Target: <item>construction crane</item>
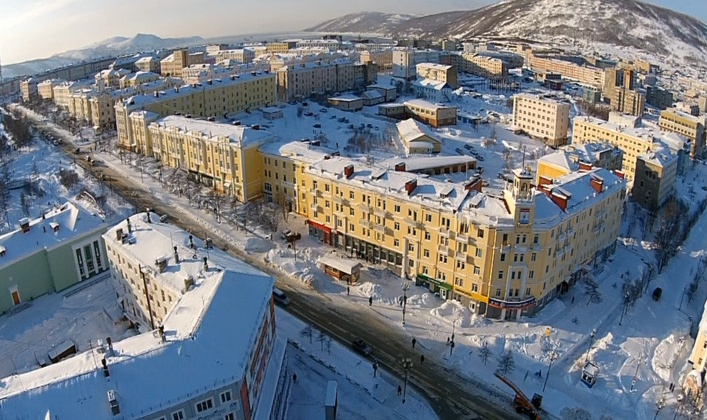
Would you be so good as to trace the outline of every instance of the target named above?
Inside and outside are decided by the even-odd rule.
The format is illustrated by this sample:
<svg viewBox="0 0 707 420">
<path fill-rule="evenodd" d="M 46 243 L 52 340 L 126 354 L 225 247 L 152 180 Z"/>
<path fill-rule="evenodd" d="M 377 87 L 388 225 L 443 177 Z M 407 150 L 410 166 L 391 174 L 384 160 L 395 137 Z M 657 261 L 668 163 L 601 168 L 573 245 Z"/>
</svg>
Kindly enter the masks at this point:
<svg viewBox="0 0 707 420">
<path fill-rule="evenodd" d="M 516 394 L 513 403 L 514 407 L 517 412 L 527 414 L 531 420 L 541 420 L 539 410 L 542 403 L 542 396 L 537 393 L 533 395 L 532 402 L 525 395 L 515 384 L 498 371 L 493 374 L 517 393 Z"/>
</svg>

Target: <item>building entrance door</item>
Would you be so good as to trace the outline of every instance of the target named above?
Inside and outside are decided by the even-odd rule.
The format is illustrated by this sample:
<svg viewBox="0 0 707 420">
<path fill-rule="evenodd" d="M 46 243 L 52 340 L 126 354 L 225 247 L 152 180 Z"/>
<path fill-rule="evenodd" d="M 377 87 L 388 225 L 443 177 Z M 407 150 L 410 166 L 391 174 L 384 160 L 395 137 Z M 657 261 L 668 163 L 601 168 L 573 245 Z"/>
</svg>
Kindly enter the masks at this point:
<svg viewBox="0 0 707 420">
<path fill-rule="evenodd" d="M 11 292 L 14 306 L 15 305 L 19 305 L 21 302 L 20 296 L 18 291 L 16 290 L 15 290 Z"/>
</svg>

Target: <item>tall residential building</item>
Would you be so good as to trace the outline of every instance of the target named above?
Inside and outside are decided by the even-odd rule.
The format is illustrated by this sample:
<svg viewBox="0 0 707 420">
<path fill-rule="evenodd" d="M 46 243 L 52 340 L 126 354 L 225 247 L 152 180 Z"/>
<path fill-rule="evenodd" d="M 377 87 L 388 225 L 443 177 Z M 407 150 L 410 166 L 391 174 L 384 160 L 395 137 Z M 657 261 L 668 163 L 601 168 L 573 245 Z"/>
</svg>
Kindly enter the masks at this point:
<svg viewBox="0 0 707 420">
<path fill-rule="evenodd" d="M 635 84 L 635 75 L 633 70 L 621 69 L 607 69 L 605 73 L 603 94 L 605 98 L 609 100 L 611 110 L 638 116 L 642 116 L 644 110 L 646 99 L 645 94 L 637 90 Z"/>
<path fill-rule="evenodd" d="M 663 110 L 672 107 L 674 103 L 674 97 L 672 92 L 664 88 L 651 86 L 646 86 L 646 103 L 653 106 Z"/>
<path fill-rule="evenodd" d="M 573 133 L 573 144 L 583 144 L 597 142 L 607 142 L 623 151 L 622 172 L 628 180 L 636 180 L 636 166 L 637 158 L 644 153 L 659 149 L 665 146 L 674 155 L 678 156 L 678 171 L 686 164 L 685 157 L 689 152 L 689 145 L 685 138 L 672 133 L 663 133 L 649 127 L 640 126 L 636 127 L 625 126 L 595 118 L 586 116 L 574 118 Z"/>
<path fill-rule="evenodd" d="M 311 234 L 347 253 L 385 266 L 402 277 L 410 278 L 447 299 L 458 299 L 476 313 L 499 319 L 517 319 L 522 314 L 535 313 L 580 278 L 585 267 L 605 260 L 614 250 L 625 194 L 625 181 L 604 168 L 572 173 L 559 178 L 556 183 L 535 188 L 531 174 L 518 169 L 502 194 L 485 194 L 478 180 L 463 184 L 454 184 L 407 172 L 404 160 L 392 167 L 368 164 L 327 154 L 318 155 L 308 146 L 297 145 L 298 150 L 281 147 L 264 150 L 264 169 L 270 173 L 268 180 L 287 179 L 287 183 L 270 180 L 272 188 L 286 188 L 295 210 L 306 219 Z"/>
<path fill-rule="evenodd" d="M 632 200 L 652 212 L 656 212 L 665 202 L 675 194 L 676 188 L 676 180 L 678 169 L 678 157 L 671 154 L 666 147 L 662 147 L 644 153 L 638 156 L 636 163 L 636 173 L 634 183 L 632 189 Z"/>
<path fill-rule="evenodd" d="M 158 91 L 148 95 L 138 95 L 116 102 L 115 109 L 118 143 L 120 147 L 134 150 L 138 144 L 135 136 L 146 135 L 149 123 L 160 117 L 178 113 L 196 118 L 205 118 L 264 107 L 275 103 L 275 76 L 268 72 L 253 72 L 248 74 L 234 75 L 226 79 L 211 80 L 205 83 L 188 85 L 164 91 Z M 139 112 L 132 120 L 129 115 L 134 112 Z M 144 154 L 150 153 L 148 149 L 139 151 Z M 142 117 L 155 115 L 146 119 Z"/>
<path fill-rule="evenodd" d="M 20 90 L 23 101 L 27 102 L 37 97 L 38 93 L 38 84 L 37 80 L 30 77 L 20 82 Z"/>
<path fill-rule="evenodd" d="M 322 60 L 294 63 L 280 68 L 276 71 L 277 79 L 277 96 L 280 101 L 290 101 L 308 98 L 314 94 L 330 94 L 364 87 L 369 84 L 375 82 L 376 71 L 369 72 L 368 68 L 373 64 L 357 64 L 348 59 L 336 59 L 332 60 Z"/>
<path fill-rule="evenodd" d="M 380 72 L 388 72 L 392 71 L 393 67 L 393 52 L 392 48 L 385 48 L 387 49 L 373 50 L 364 50 L 360 51 L 360 61 L 364 63 L 373 62 L 377 65 Z"/>
<path fill-rule="evenodd" d="M 661 130 L 677 133 L 684 136 L 691 141 L 691 145 L 690 156 L 694 158 L 703 158 L 707 157 L 707 115 L 697 116 L 692 115 L 673 108 L 668 108 L 661 112 L 659 122 L 659 126 Z"/>
<path fill-rule="evenodd" d="M 516 128 L 520 128 L 531 136 L 542 139 L 546 144 L 553 147 L 557 147 L 566 143 L 568 135 L 570 105 L 566 102 L 536 95 L 524 94 L 514 95 L 513 118 L 513 123 Z"/>
<path fill-rule="evenodd" d="M 204 53 L 189 53 L 187 49 L 180 49 L 175 51 L 170 55 L 160 61 L 160 69 L 162 77 L 182 77 L 182 69 L 191 65 L 204 63 Z"/>
<path fill-rule="evenodd" d="M 272 293 L 274 281 L 271 277 L 216 250 L 209 251 L 186 232 L 159 222 L 159 215 L 140 213 L 110 229 L 104 236 L 115 292 L 127 318 L 137 325 L 142 333 L 122 339 L 114 337 L 96 346 L 79 345 L 80 355 L 5 379 L 0 393 L 2 418 L 46 418 L 49 412 L 52 418 L 77 419 L 81 418 L 170 419 L 218 418 L 235 419 L 277 418 L 285 402 L 277 391 L 289 378 L 284 364 L 285 342 L 277 336 Z"/>
<path fill-rule="evenodd" d="M 507 62 L 500 58 L 485 54 L 478 53 L 474 54 L 463 53 L 461 56 L 462 58 L 462 67 L 461 71 L 471 74 L 488 78 L 494 78 L 507 76 L 509 68 Z"/>
<path fill-rule="evenodd" d="M 533 71 L 546 73 L 550 72 L 555 73 L 560 73 L 563 79 L 568 79 L 577 81 L 581 83 L 601 88 L 604 84 L 604 69 L 589 66 L 581 65 L 574 62 L 553 58 L 553 56 L 539 56 L 530 54 L 527 61 L 527 66 L 531 68 Z"/>
<path fill-rule="evenodd" d="M 449 85 L 452 89 L 456 89 L 458 86 L 458 78 L 457 69 L 453 66 L 434 63 L 420 63 L 416 65 L 416 73 L 418 78 L 426 79 L 443 83 Z"/>
<path fill-rule="evenodd" d="M 274 139 L 273 133 L 248 127 L 197 120 L 180 116 L 169 116 L 150 123 L 144 145 L 138 142 L 137 149 L 147 151 L 146 155 L 154 157 L 168 167 L 184 169 L 196 176 L 197 180 L 223 194 L 237 198 L 240 202 L 246 202 L 263 195 L 263 169 L 258 147 Z"/>
<path fill-rule="evenodd" d="M 392 63 L 393 71 L 393 77 L 409 80 L 415 79 L 417 75 L 416 70 L 416 65 L 419 63 L 439 63 L 440 57 L 440 52 L 436 50 L 422 50 L 414 48 L 401 47 L 397 47 L 393 49 Z"/>
</svg>

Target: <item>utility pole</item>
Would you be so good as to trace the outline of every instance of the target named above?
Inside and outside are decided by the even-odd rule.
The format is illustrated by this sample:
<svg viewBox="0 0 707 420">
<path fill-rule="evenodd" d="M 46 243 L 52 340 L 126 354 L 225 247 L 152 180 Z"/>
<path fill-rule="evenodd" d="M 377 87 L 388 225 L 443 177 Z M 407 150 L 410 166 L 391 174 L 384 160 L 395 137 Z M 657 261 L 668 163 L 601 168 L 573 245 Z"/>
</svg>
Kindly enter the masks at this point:
<svg viewBox="0 0 707 420">
<path fill-rule="evenodd" d="M 402 320 L 402 324 L 405 325 L 406 304 L 407 298 L 406 293 L 409 288 L 409 284 L 405 279 L 401 284 L 402 289 L 404 293 L 403 298 Z"/>
<path fill-rule="evenodd" d="M 550 370 L 552 366 L 553 362 L 557 357 L 557 355 L 555 351 L 551 351 L 549 355 L 550 359 L 550 360 L 547 372 L 545 379 L 543 388 L 543 392 L 545 391 L 547 383 L 549 378 Z"/>
<path fill-rule="evenodd" d="M 407 357 L 409 358 L 403 358 L 401 361 L 402 366 L 404 370 L 405 375 L 404 378 L 404 383 L 403 394 L 402 403 L 404 404 L 406 400 L 406 391 L 408 379 L 408 373 L 411 368 L 412 368 L 413 364 L 411 358 Z"/>
</svg>

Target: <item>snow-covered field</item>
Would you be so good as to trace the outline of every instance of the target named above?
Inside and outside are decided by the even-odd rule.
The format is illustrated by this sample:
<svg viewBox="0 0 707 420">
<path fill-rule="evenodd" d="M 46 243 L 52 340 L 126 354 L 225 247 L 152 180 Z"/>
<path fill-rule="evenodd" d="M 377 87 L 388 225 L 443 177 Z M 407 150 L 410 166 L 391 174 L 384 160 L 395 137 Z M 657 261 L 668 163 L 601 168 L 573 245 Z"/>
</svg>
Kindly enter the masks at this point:
<svg viewBox="0 0 707 420">
<path fill-rule="evenodd" d="M 524 318 L 519 322 L 498 322 L 473 315 L 458 302 L 443 300 L 417 285 L 407 290 L 406 323 L 402 325 L 401 280 L 381 267 L 365 263 L 360 283 L 349 287 L 329 277 L 316 266 L 317 258 L 333 251 L 307 235 L 303 219 L 293 215 L 279 226 L 302 232 L 302 240 L 297 242 L 297 256 L 275 235 L 255 229 L 247 234 L 190 205 L 187 200 L 165 192 L 158 181 L 122 165 L 116 155 L 100 154 L 106 164 L 121 171 L 174 209 L 176 217 L 191 217 L 208 230 L 217 230 L 234 245 L 291 275 L 289 285 L 326 294 L 333 306 L 368 305 L 368 297 L 373 297 L 373 313 L 416 341 L 422 353 L 465 377 L 472 377 L 511 395 L 511 391 L 493 376 L 501 353 L 511 351 L 516 368 L 507 375 L 527 394 L 539 393 L 544 396 L 543 408 L 557 419 L 653 418 L 660 398 L 668 404 L 658 415 L 672 417 L 686 361 L 693 342 L 688 332 L 699 321 L 707 290 L 702 284 L 692 301 L 681 295 L 700 257 L 707 253 L 707 215 L 702 215 L 687 241 L 665 269 L 650 282 L 648 293 L 623 315 L 622 276 L 639 277 L 654 263 L 652 244 L 643 240 L 641 225 L 631 210 L 622 230 L 632 235 L 620 238 L 614 259 L 592 273 L 602 295 L 601 303 L 590 303 L 580 284 L 532 318 Z M 350 356 L 333 358 L 334 371 L 293 351 L 293 355 L 308 373 L 299 377 L 309 385 L 292 393 L 309 402 L 321 397 L 321 392 L 312 390 L 326 378 L 335 377 L 347 386 L 341 393 L 359 404 L 344 408 L 345 418 L 434 418 L 430 410 L 422 405 L 414 415 L 384 410 L 397 395 L 390 395 L 391 382 L 373 382 L 369 366 Z M 456 154 L 457 147 L 469 142 L 483 157 L 484 174 L 494 188 L 502 187 L 495 175 L 505 169 L 504 151 L 512 168 L 522 162 L 524 145 L 526 165 L 545 152 L 542 143 L 512 134 L 503 123 L 474 126 L 460 124 L 435 131 L 444 138 L 444 154 Z M 349 124 L 355 127 L 371 124 L 371 132 L 384 133 L 391 122 L 374 115 L 372 108 L 358 114 L 347 113 L 309 103 L 314 115 L 297 118 L 296 106 L 286 106 L 284 119 L 264 122 L 256 113 L 236 117 L 245 123 L 265 125 L 283 141 L 311 138 L 324 131 L 329 147 L 344 149 L 352 133 Z M 707 195 L 701 188 L 707 179 L 707 166 L 696 164 L 678 184 L 678 195 L 695 204 Z M 502 97 L 485 92 L 482 100 L 464 97 L 460 101 L 465 113 L 482 114 L 489 110 L 499 113 L 506 122 L 510 111 Z M 299 341 L 308 353 L 326 361 L 318 342 L 311 346 L 299 336 L 301 326 L 281 315 L 282 334 Z M 588 359 L 599 366 L 599 379 L 592 389 L 579 381 L 581 368 Z M 392 143 L 386 151 L 365 152 L 350 150 L 343 153 L 353 156 L 370 155 L 377 161 L 400 154 Z M 67 159 L 46 149 L 43 161 L 69 166 Z M 292 419 L 316 414 L 304 406 L 291 406 Z M 659 285 L 664 291 L 660 301 L 652 300 L 649 292 Z M 56 190 L 54 200 L 71 195 L 67 192 Z M 491 350 L 485 364 L 481 356 L 484 347 Z M 349 118 L 349 123 L 339 123 L 339 117 Z M 668 391 L 670 383 L 677 385 L 674 392 Z M 454 335 L 454 348 L 446 343 Z M 340 361 L 357 360 L 358 366 Z M 496 141 L 486 141 L 495 133 Z M 342 347 L 331 352 L 347 352 Z"/>
</svg>

